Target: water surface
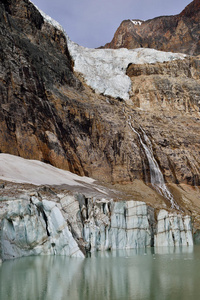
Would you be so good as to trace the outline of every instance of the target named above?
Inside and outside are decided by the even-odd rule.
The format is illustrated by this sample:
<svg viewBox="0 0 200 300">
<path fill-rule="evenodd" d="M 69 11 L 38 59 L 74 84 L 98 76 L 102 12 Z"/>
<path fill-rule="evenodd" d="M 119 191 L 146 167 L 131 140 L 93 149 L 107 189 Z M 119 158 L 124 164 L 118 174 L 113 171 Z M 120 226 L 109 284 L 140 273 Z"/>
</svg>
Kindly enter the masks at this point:
<svg viewBox="0 0 200 300">
<path fill-rule="evenodd" d="M 0 268 L 0 300 L 98 300 L 126 300 L 130 299 L 143 300 L 149 299 L 156 300 L 187 300 L 199 299 L 200 293 L 200 246 L 193 247 L 173 248 L 159 248 L 155 249 L 123 251 L 97 253 L 86 259 L 79 259 L 55 256 L 45 257 L 31 257 L 18 259 L 4 262 Z"/>
</svg>

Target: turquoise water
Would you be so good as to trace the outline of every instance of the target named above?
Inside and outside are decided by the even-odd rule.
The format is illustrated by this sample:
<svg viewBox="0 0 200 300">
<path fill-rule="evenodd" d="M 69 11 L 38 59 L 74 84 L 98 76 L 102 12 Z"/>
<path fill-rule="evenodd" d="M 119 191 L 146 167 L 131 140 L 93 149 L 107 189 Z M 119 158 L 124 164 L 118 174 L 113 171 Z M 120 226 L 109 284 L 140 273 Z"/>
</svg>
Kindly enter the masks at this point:
<svg viewBox="0 0 200 300">
<path fill-rule="evenodd" d="M 200 246 L 176 248 L 162 248 L 133 251 L 124 251 L 97 253 L 85 259 L 80 259 L 61 257 L 31 257 L 18 259 L 4 262 L 0 268 L 0 300 L 91 300 L 121 300 L 134 299 L 138 300 L 142 299 L 163 300 L 178 300 L 176 299 L 187 300 L 200 299 Z"/>
</svg>

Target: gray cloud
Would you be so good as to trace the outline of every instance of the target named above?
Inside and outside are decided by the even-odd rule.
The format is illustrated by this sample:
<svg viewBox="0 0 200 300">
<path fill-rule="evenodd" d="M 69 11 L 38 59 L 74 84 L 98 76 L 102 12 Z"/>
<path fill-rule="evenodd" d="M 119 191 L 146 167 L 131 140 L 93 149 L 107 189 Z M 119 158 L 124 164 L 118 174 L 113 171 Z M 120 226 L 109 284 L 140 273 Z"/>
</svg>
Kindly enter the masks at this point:
<svg viewBox="0 0 200 300">
<path fill-rule="evenodd" d="M 103 45 L 108 42 L 113 38 L 114 33 L 122 21 L 126 19 L 141 19 L 145 20 L 164 15 L 171 15 L 180 13 L 191 1 L 189 0 L 150 0 L 91 0 L 75 0 L 71 1 L 59 0 L 32 0 L 39 8 L 56 20 L 62 25 L 71 39 L 81 45 L 94 48 Z"/>
</svg>

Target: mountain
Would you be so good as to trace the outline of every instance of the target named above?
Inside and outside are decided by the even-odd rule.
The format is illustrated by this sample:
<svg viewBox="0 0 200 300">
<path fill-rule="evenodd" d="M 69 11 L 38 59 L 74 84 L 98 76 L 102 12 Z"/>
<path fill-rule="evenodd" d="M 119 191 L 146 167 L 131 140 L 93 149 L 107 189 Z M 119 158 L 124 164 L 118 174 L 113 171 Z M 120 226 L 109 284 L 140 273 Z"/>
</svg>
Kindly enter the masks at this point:
<svg viewBox="0 0 200 300">
<path fill-rule="evenodd" d="M 157 50 L 176 52 L 186 53 L 190 55 L 200 55 L 200 29 L 199 25 L 200 21 L 200 4 L 199 0 L 193 0 L 179 15 L 171 16 L 163 16 L 145 21 L 126 20 L 121 23 L 114 36 L 112 41 L 104 46 L 107 48 L 125 48 L 132 49 L 141 47 L 159 49 Z"/>
<path fill-rule="evenodd" d="M 90 250 L 125 249 L 152 246 L 170 246 L 193 245 L 193 238 L 199 239 L 200 221 L 200 151 L 200 57 L 180 53 L 166 52 L 153 49 L 89 49 L 80 46 L 71 41 L 61 26 L 27 0 L 3 0 L 0 4 L 0 142 L 0 260 L 28 255 L 57 254 L 82 257 Z M 176 39 L 182 40 L 182 52 L 188 52 L 190 44 L 193 53 L 198 53 L 197 30 L 198 1 L 194 1 L 180 15 L 173 17 L 165 17 L 143 22 L 138 20 L 133 23 L 129 21 L 131 28 L 144 28 L 150 33 L 150 27 L 146 24 L 160 24 L 160 28 L 164 28 L 164 19 L 175 20 L 183 21 L 191 26 L 192 40 L 182 39 L 182 31 L 176 31 Z M 195 7 L 195 14 L 191 13 L 191 8 Z M 193 19 L 193 26 L 189 20 Z"/>
<path fill-rule="evenodd" d="M 171 197 L 168 193 L 169 189 L 176 199 L 177 204 L 187 210 L 194 206 L 198 197 L 195 188 L 200 185 L 200 170 L 199 149 L 200 133 L 199 129 L 200 119 L 199 111 L 200 107 L 200 58 L 149 49 L 140 49 L 130 50 L 88 49 L 77 45 L 71 41 L 60 25 L 40 11 L 29 0 L 5 0 L 0 3 L 1 61 L 0 78 L 0 151 L 25 158 L 38 160 L 83 176 L 89 176 L 121 191 L 133 195 L 136 200 L 144 200 L 156 207 L 172 206 Z M 187 8 L 184 16 L 189 14 Z"/>
</svg>

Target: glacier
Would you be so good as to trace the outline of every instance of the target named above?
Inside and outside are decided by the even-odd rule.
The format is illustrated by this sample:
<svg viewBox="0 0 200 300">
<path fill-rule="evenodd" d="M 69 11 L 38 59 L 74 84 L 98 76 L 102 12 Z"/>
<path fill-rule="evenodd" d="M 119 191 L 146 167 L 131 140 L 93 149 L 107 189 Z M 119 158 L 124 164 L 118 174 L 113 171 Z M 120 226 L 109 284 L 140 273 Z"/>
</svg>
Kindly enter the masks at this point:
<svg viewBox="0 0 200 300">
<path fill-rule="evenodd" d="M 127 67 L 131 64 L 153 64 L 159 62 L 161 63 L 170 61 L 184 59 L 187 55 L 179 53 L 165 52 L 147 48 L 141 48 L 128 50 L 124 48 L 118 49 L 93 49 L 80 46 L 71 40 L 61 25 L 56 21 L 35 6 L 39 10 L 45 21 L 64 33 L 66 37 L 69 51 L 74 63 L 74 70 L 82 75 L 87 85 L 88 85 L 97 93 L 116 98 L 122 99 L 128 102 L 130 98 L 129 93 L 131 89 L 131 79 L 126 74 Z"/>
</svg>

